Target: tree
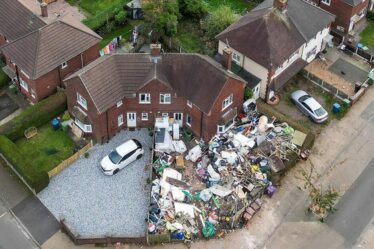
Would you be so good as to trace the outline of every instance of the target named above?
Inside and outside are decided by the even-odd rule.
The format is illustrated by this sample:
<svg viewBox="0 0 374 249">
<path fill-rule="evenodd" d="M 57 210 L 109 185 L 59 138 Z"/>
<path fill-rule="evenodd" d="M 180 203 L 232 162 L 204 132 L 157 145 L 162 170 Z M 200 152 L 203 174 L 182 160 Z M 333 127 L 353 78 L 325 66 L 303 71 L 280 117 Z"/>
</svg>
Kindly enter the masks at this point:
<svg viewBox="0 0 374 249">
<path fill-rule="evenodd" d="M 161 35 L 174 36 L 177 32 L 178 18 L 180 17 L 178 4 L 178 0 L 149 0 L 144 4 L 143 8 L 145 19 L 150 28 L 155 32 L 159 33 Z"/>
<path fill-rule="evenodd" d="M 121 25 L 125 23 L 126 19 L 126 12 L 124 10 L 120 10 L 115 16 L 114 18 L 116 23 L 118 24 L 116 25 Z"/>
<path fill-rule="evenodd" d="M 206 23 L 206 27 L 207 35 L 212 39 L 230 25 L 236 21 L 239 17 L 230 7 L 223 5 L 222 5 L 211 13 L 207 18 Z"/>
<path fill-rule="evenodd" d="M 320 188 L 316 186 L 315 182 L 319 175 L 315 174 L 315 169 L 314 164 L 310 160 L 310 167 L 309 172 L 302 168 L 300 171 L 301 177 L 297 177 L 305 182 L 303 188 L 309 191 L 310 203 L 307 210 L 313 212 L 319 219 L 319 220 L 323 222 L 325 218 L 328 214 L 336 211 L 336 208 L 334 208 L 335 203 L 339 196 L 337 191 L 330 187 L 325 190 L 322 189 L 322 185 Z"/>
<path fill-rule="evenodd" d="M 206 3 L 202 0 L 179 0 L 179 9 L 180 13 L 184 16 L 187 16 L 192 18 L 199 19 L 203 18 L 208 12 Z"/>
</svg>

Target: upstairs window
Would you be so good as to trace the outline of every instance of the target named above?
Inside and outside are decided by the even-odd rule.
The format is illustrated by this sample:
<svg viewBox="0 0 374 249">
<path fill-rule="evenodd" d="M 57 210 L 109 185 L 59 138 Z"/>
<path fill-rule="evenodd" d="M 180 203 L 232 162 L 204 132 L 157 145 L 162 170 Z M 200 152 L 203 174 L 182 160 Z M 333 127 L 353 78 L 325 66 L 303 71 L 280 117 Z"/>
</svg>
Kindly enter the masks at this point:
<svg viewBox="0 0 374 249">
<path fill-rule="evenodd" d="M 232 94 L 226 98 L 222 103 L 222 110 L 224 110 L 228 107 L 233 103 L 233 96 Z"/>
<path fill-rule="evenodd" d="M 235 53 L 232 54 L 232 59 L 236 64 L 240 65 L 241 61 L 241 56 Z"/>
<path fill-rule="evenodd" d="M 186 123 L 187 125 L 191 127 L 192 125 L 192 118 L 190 114 L 187 114 Z"/>
<path fill-rule="evenodd" d="M 171 94 L 169 93 L 161 93 L 160 96 L 160 104 L 171 104 Z"/>
<path fill-rule="evenodd" d="M 63 69 L 67 67 L 68 66 L 67 62 L 63 62 L 61 65 L 61 69 Z"/>
<path fill-rule="evenodd" d="M 142 104 L 150 104 L 151 102 L 150 93 L 140 93 L 139 96 L 139 103 Z"/>
<path fill-rule="evenodd" d="M 121 100 L 117 102 L 117 108 L 121 106 L 122 106 L 123 103 L 122 100 Z"/>
<path fill-rule="evenodd" d="M 321 0 L 321 2 L 327 5 L 330 5 L 331 4 L 331 0 Z"/>
<path fill-rule="evenodd" d="M 187 106 L 191 108 L 192 108 L 192 102 L 188 100 L 187 101 Z"/>
<path fill-rule="evenodd" d="M 85 98 L 77 92 L 77 103 L 81 105 L 86 111 L 87 109 L 87 102 Z"/>
</svg>

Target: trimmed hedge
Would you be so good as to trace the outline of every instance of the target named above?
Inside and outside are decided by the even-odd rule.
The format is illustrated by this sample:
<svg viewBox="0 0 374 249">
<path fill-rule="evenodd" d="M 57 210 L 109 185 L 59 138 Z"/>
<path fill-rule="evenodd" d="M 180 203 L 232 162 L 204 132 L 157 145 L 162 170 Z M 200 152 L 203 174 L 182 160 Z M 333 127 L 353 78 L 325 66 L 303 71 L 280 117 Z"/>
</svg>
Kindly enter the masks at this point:
<svg viewBox="0 0 374 249">
<path fill-rule="evenodd" d="M 39 127 L 47 123 L 57 116 L 65 111 L 67 107 L 67 101 L 65 93 L 60 91 L 53 95 L 30 107 L 25 110 L 18 116 L 12 120 L 0 127 L 0 134 L 7 136 L 10 140 L 15 141 L 20 138 L 24 136 L 24 131 L 31 127 Z"/>
<path fill-rule="evenodd" d="M 14 166 L 18 173 L 22 175 L 26 182 L 37 192 L 39 192 L 46 187 L 49 183 L 49 177 L 47 172 L 36 169 L 38 168 L 33 168 L 28 164 L 27 160 L 32 160 L 32 159 L 24 157 L 19 151 L 16 145 L 9 139 L 5 135 L 0 135 L 0 151 L 9 162 Z"/>
</svg>

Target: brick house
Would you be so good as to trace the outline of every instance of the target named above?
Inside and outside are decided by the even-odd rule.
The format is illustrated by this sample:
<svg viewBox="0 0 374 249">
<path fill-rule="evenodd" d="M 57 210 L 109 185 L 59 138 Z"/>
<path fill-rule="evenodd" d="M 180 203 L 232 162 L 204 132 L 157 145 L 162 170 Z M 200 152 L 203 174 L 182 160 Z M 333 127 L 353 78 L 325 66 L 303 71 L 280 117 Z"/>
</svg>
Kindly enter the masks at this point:
<svg viewBox="0 0 374 249">
<path fill-rule="evenodd" d="M 159 54 L 157 48 L 152 50 L 151 54 L 116 54 L 109 56 L 103 56 L 65 80 L 69 112 L 75 118 L 74 126 L 87 136 L 91 136 L 100 142 L 105 142 L 122 129 L 127 128 L 153 127 L 156 117 L 167 116 L 173 119 L 182 126 L 190 128 L 194 134 L 208 141 L 216 132 L 223 132 L 232 126 L 235 117 L 242 108 L 245 84 L 243 80 L 230 72 L 214 61 L 207 57 L 196 54 Z"/>
<path fill-rule="evenodd" d="M 332 27 L 333 32 L 343 36 L 347 34 L 354 29 L 357 24 L 364 20 L 369 6 L 369 0 L 312 0 L 316 5 L 325 10 L 335 15 L 336 17 L 335 22 L 333 22 Z"/>
<path fill-rule="evenodd" d="M 62 86 L 62 79 L 80 69 L 99 57 L 99 43 L 102 38 L 92 31 L 84 30 L 61 20 L 57 20 L 4 45 L 1 49 L 6 59 L 6 65 L 3 69 L 18 87 L 20 91 L 31 101 L 35 103 L 45 98 L 55 92 L 58 86 Z"/>
<path fill-rule="evenodd" d="M 46 23 L 17 0 L 1 0 L 0 3 L 0 47 L 4 45 L 8 42 L 14 41 L 16 39 L 22 36 L 38 29 L 46 25 Z"/>
<path fill-rule="evenodd" d="M 231 70 L 247 80 L 248 84 L 253 90 L 255 98 L 272 99 L 289 80 L 302 69 L 305 65 L 313 60 L 319 52 L 325 49 L 326 45 L 331 42 L 332 37 L 329 33 L 331 24 L 334 20 L 334 16 L 326 11 L 302 0 L 265 0 L 265 1 L 222 32 L 217 37 L 219 44 L 218 52 L 221 57 L 227 56 L 225 48 L 229 47 L 232 52 L 231 56 L 233 61 Z"/>
</svg>

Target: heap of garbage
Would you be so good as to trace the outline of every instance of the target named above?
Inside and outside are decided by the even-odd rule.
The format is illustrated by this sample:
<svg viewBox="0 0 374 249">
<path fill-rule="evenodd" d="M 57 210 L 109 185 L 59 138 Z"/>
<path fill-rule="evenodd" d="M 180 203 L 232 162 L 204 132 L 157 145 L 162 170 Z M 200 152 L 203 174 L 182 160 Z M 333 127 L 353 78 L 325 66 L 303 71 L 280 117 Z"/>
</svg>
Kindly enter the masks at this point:
<svg viewBox="0 0 374 249">
<path fill-rule="evenodd" d="M 304 155 L 308 154 L 300 150 L 306 135 L 300 131 L 296 131 L 286 123 L 277 122 L 275 118 L 269 118 L 252 109 L 236 118 L 236 122 L 225 133 L 215 135 L 208 144 L 202 141 L 196 141 L 195 146 L 191 146 L 191 142 L 183 142 L 176 133 L 175 123 L 170 118 L 164 118 L 156 121 L 155 142 L 155 160 L 153 166 L 153 176 L 148 224 L 148 235 L 170 235 L 170 240 L 194 240 L 202 237 L 207 238 L 220 237 L 235 229 L 243 227 L 261 208 L 263 194 L 271 198 L 276 190 L 274 181 L 278 181 L 280 175 L 290 154 Z"/>
</svg>

